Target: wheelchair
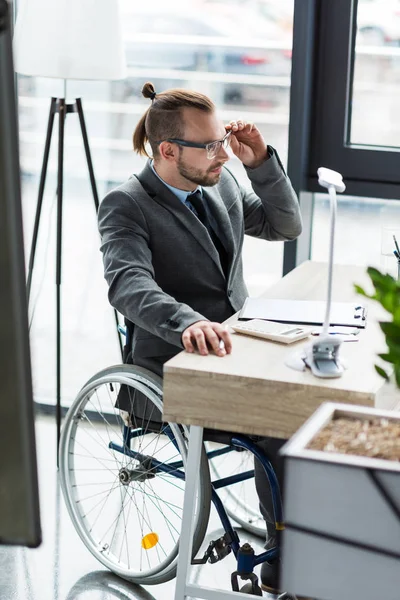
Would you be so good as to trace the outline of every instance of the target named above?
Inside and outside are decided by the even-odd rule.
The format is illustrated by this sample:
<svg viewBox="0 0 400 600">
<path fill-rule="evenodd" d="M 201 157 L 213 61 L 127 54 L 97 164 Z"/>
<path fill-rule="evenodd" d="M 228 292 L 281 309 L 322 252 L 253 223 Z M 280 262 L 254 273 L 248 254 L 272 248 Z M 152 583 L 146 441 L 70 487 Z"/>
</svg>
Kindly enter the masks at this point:
<svg viewBox="0 0 400 600">
<path fill-rule="evenodd" d="M 162 379 L 144 368 L 124 364 L 110 367 L 99 372 L 84 385 L 68 412 L 61 433 L 59 462 L 61 487 L 67 508 L 75 528 L 88 550 L 106 567 L 119 576 L 134 583 L 148 585 L 164 583 L 176 576 L 183 504 L 188 443 L 188 427 L 172 423 L 163 423 L 154 418 L 162 413 Z M 249 498 L 249 484 L 254 475 L 252 463 L 254 454 L 262 462 L 272 489 L 276 522 L 282 524 L 282 511 L 278 483 L 271 465 L 249 436 L 205 430 L 196 505 L 192 564 L 216 563 L 233 551 L 238 561 L 237 571 L 232 574 L 232 590 L 253 595 L 263 596 L 253 569 L 262 562 L 277 559 L 279 551 L 276 547 L 256 555 L 249 544 L 240 545 L 239 535 L 232 526 L 231 519 L 252 533 L 266 539 L 265 524 L 258 510 L 257 496 Z M 202 558 L 195 558 L 205 537 L 209 518 L 211 502 L 213 502 L 225 531 L 224 535 L 210 543 Z M 132 401 L 131 422 L 126 424 L 116 403 L 122 388 Z M 135 396 L 139 391 L 146 404 L 141 417 L 135 415 Z M 295 597 L 281 593 L 280 599 Z M 239 589 L 239 580 L 247 582 Z"/>
</svg>

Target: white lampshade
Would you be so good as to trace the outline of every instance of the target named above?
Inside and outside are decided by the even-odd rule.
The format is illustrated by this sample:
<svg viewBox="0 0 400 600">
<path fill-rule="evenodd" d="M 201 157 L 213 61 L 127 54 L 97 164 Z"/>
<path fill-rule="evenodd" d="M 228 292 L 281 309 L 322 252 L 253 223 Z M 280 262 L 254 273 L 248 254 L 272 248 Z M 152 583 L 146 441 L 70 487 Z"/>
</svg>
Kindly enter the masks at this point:
<svg viewBox="0 0 400 600">
<path fill-rule="evenodd" d="M 118 0 L 24 0 L 19 9 L 15 26 L 14 43 L 14 52 L 15 70 L 20 74 L 67 79 L 115 80 L 126 77 L 126 66 L 121 31 Z"/>
</svg>

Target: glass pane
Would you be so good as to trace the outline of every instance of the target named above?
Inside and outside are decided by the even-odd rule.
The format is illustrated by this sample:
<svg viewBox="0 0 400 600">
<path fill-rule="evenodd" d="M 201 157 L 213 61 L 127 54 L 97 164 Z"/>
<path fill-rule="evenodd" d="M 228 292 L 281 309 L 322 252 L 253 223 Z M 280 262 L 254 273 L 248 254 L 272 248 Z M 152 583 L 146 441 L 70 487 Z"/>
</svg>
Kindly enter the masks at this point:
<svg viewBox="0 0 400 600">
<path fill-rule="evenodd" d="M 396 250 L 393 235 L 400 244 L 400 202 L 396 201 L 337 195 L 338 204 L 335 234 L 335 246 L 334 263 L 339 264 L 348 264 L 364 266 L 374 266 L 396 277 L 398 265 L 392 250 Z M 312 232 L 312 260 L 327 261 L 329 253 L 329 238 L 330 218 L 329 199 L 327 194 L 316 194 Z"/>
<path fill-rule="evenodd" d="M 204 92 L 213 99 L 224 122 L 240 117 L 258 125 L 268 143 L 277 149 L 285 165 L 287 157 L 293 10 L 293 0 L 181 0 L 142 2 L 120 0 L 124 41 L 128 66 L 128 77 L 122 81 L 67 81 L 67 101 L 81 96 L 85 116 L 99 197 L 142 168 L 145 160 L 132 152 L 132 131 L 149 103 L 140 93 L 144 82 L 152 81 L 159 92 L 175 86 Z M 63 404 L 68 405 L 86 380 L 101 368 L 120 362 L 112 310 L 108 303 L 94 207 L 77 114 L 68 114 L 65 127 L 62 307 L 63 372 L 62 376 Z M 54 402 L 55 388 L 55 230 L 57 171 L 57 121 L 56 117 L 48 170 L 31 294 L 31 334 L 36 400 Z M 20 144 L 27 257 L 30 248 L 51 96 L 64 97 L 64 81 L 19 76 Z M 255 295 L 282 276 L 283 243 L 268 243 L 246 238 L 244 252 L 244 270 L 250 293 Z M 249 182 L 241 164 L 234 158 L 227 164 L 241 183 L 248 187 Z"/>
<path fill-rule="evenodd" d="M 400 114 L 398 107 L 398 99 L 400 84 L 400 0 L 358 0 L 356 41 L 350 143 L 355 144 L 361 144 L 400 147 Z"/>
</svg>

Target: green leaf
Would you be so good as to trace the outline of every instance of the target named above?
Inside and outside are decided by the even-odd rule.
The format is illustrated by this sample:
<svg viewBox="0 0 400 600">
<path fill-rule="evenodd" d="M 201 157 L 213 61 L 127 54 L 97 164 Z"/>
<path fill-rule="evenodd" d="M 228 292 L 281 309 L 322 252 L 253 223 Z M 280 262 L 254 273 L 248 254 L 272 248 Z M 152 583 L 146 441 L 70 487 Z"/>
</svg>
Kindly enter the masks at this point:
<svg viewBox="0 0 400 600">
<path fill-rule="evenodd" d="M 367 272 L 371 279 L 373 283 L 377 282 L 381 282 L 384 278 L 384 274 L 380 271 L 374 267 L 369 267 L 367 268 Z"/>
<path fill-rule="evenodd" d="M 394 369 L 396 384 L 400 389 L 400 282 L 387 273 L 383 273 L 374 267 L 368 267 L 367 271 L 375 290 L 373 294 L 368 294 L 362 286 L 354 284 L 354 288 L 357 293 L 380 303 L 385 310 L 392 316 L 392 320 L 379 323 L 384 334 L 387 347 L 387 352 L 377 355 L 384 361 L 394 365 Z M 379 366 L 374 367 L 381 377 L 388 379 L 389 377 L 385 370 Z"/>
<path fill-rule="evenodd" d="M 396 280 L 389 274 L 380 272 L 380 271 L 373 267 L 368 267 L 367 271 L 371 279 L 373 284 L 376 289 L 387 290 L 394 289 L 396 286 Z"/>
<path fill-rule="evenodd" d="M 380 322 L 380 327 L 386 336 L 391 338 L 398 339 L 400 343 L 400 322 L 399 324 L 392 322 Z"/>
<path fill-rule="evenodd" d="M 375 368 L 379 375 L 383 377 L 385 380 L 389 381 L 389 377 L 387 373 L 380 366 L 376 365 L 375 364 Z"/>
<path fill-rule="evenodd" d="M 390 353 L 382 353 L 377 355 L 383 360 L 390 363 L 395 364 L 397 361 L 395 356 L 394 356 Z"/>
<path fill-rule="evenodd" d="M 396 363 L 397 361 L 400 365 L 400 339 L 396 338 L 386 337 L 386 342 L 389 349 L 390 354 L 396 357 Z"/>
<path fill-rule="evenodd" d="M 393 319 L 394 323 L 398 324 L 400 327 L 400 305 L 398 306 L 397 306 L 393 313 Z M 400 292 L 399 290 L 399 294 L 400 296 Z"/>
<path fill-rule="evenodd" d="M 372 298 L 371 295 L 367 294 L 364 289 L 360 286 L 356 284 L 354 284 L 354 288 L 357 293 L 366 297 L 371 298 Z"/>
<path fill-rule="evenodd" d="M 394 370 L 395 378 L 396 383 L 398 388 L 400 388 L 400 365 L 397 365 Z"/>
<path fill-rule="evenodd" d="M 396 306 L 393 294 L 390 290 L 388 290 L 379 297 L 379 300 L 382 305 L 388 312 L 392 314 Z"/>
</svg>

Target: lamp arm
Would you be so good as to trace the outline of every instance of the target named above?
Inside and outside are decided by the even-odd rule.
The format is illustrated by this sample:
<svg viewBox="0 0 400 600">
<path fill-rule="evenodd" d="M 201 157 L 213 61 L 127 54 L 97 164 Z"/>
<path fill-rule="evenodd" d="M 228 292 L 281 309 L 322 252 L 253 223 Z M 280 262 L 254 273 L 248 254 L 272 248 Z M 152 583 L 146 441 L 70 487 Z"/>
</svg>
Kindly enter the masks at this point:
<svg viewBox="0 0 400 600">
<path fill-rule="evenodd" d="M 286 365 L 294 369 L 302 371 L 308 366 L 313 374 L 318 377 L 327 378 L 333 378 L 340 377 L 343 373 L 344 369 L 343 365 L 339 359 L 339 352 L 340 346 L 343 340 L 340 336 L 335 336 L 334 340 L 329 333 L 330 317 L 331 311 L 334 249 L 335 227 L 336 223 L 337 203 L 336 192 L 343 193 L 346 188 L 340 173 L 324 167 L 320 167 L 317 172 L 318 174 L 318 183 L 323 187 L 328 189 L 330 201 L 330 230 L 328 276 L 328 281 L 326 305 L 326 310 L 321 334 L 319 335 L 318 339 L 306 345 L 301 351 L 288 356 L 285 361 Z"/>
<path fill-rule="evenodd" d="M 322 334 L 328 334 L 330 322 L 330 315 L 332 299 L 332 283 L 333 275 L 334 253 L 334 244 L 337 208 L 337 202 L 335 186 L 329 184 L 328 190 L 330 201 L 330 233 L 329 252 L 328 275 L 327 300 L 325 316 L 323 325 Z"/>
</svg>

